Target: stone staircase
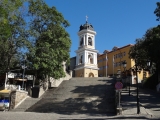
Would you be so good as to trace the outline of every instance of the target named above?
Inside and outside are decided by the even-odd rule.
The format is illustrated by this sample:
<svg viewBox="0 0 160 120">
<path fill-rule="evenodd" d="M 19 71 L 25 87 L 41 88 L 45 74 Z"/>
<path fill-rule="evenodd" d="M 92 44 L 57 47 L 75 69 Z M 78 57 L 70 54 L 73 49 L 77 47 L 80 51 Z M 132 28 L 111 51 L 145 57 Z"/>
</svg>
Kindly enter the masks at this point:
<svg viewBox="0 0 160 120">
<path fill-rule="evenodd" d="M 41 98 L 31 98 L 29 97 L 27 98 L 18 106 L 14 109 L 10 111 L 19 112 L 24 112 L 30 107 L 37 103 Z"/>
<path fill-rule="evenodd" d="M 40 100 L 32 106 L 25 111 L 29 112 L 52 113 L 54 113 L 63 114 L 61 113 L 70 114 L 82 114 L 80 113 L 87 114 L 111 114 L 115 114 L 115 96 L 114 79 L 110 78 L 102 77 L 98 77 L 100 78 L 73 78 L 67 81 L 63 81 L 60 85 L 60 86 L 56 88 L 50 89 L 45 93 L 42 95 Z"/>
</svg>

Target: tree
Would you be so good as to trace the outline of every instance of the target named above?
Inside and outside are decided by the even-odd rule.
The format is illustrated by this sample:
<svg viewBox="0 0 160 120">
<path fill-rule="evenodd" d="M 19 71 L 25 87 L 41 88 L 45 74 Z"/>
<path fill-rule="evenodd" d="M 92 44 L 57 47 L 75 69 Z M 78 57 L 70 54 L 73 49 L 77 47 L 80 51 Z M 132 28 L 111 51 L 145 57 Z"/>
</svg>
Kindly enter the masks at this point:
<svg viewBox="0 0 160 120">
<path fill-rule="evenodd" d="M 32 46 L 30 46 L 30 52 L 28 56 L 29 56 L 30 61 L 33 65 L 34 70 L 35 68 L 35 73 L 37 76 L 42 75 L 48 75 L 57 79 L 65 76 L 63 69 L 62 62 L 65 61 L 69 61 L 69 54 L 71 43 L 71 39 L 70 41 L 69 35 L 66 31 L 65 28 L 69 26 L 69 25 L 68 21 L 64 19 L 63 15 L 57 11 L 55 7 L 49 7 L 44 1 L 40 0 L 35 0 L 37 1 L 30 0 L 29 3 L 29 13 L 31 20 L 29 24 L 30 24 L 30 37 L 33 42 Z"/>
<path fill-rule="evenodd" d="M 155 3 L 157 4 L 157 8 L 155 9 L 154 13 L 157 17 L 157 19 L 155 20 L 160 21 L 160 2 Z"/>
<path fill-rule="evenodd" d="M 130 58 L 135 59 L 136 59 L 138 67 L 139 66 L 141 66 L 141 68 L 147 68 L 146 63 L 148 59 L 151 63 L 151 67 L 155 67 L 156 68 L 156 72 L 158 76 L 160 68 L 160 61 L 159 57 L 160 59 L 160 54 L 157 53 L 160 53 L 160 26 L 158 25 L 159 26 L 150 29 L 146 31 L 146 32 L 143 38 L 136 40 L 136 43 L 134 47 L 130 50 L 129 54 Z M 158 81 L 159 79 L 160 77 L 158 77 Z"/>
<path fill-rule="evenodd" d="M 146 63 L 147 54 L 144 48 L 146 46 L 143 46 L 143 44 L 144 38 L 138 38 L 140 39 L 136 39 L 136 44 L 130 49 L 129 53 L 129 57 L 135 60 L 136 60 L 136 64 L 142 68 L 145 68 L 146 66 L 145 62 Z"/>
<path fill-rule="evenodd" d="M 25 43 L 27 43 L 27 40 L 25 36 L 25 22 L 22 16 L 22 12 L 21 9 L 24 2 L 24 0 L 16 0 L 12 1 L 8 0 L 1 0 L 0 5 L 0 22 L 1 26 L 0 27 L 0 72 L 3 73 L 8 72 L 11 67 L 13 67 L 13 66 L 17 60 L 18 53 L 19 53 L 21 48 L 25 46 Z"/>
</svg>

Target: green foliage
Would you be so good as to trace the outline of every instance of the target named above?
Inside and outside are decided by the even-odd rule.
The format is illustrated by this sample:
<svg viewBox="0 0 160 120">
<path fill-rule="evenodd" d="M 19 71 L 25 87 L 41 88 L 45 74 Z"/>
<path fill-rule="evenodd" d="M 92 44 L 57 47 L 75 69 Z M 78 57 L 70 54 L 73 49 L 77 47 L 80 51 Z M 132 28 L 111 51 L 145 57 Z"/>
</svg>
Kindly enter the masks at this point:
<svg viewBox="0 0 160 120">
<path fill-rule="evenodd" d="M 136 60 L 137 65 L 141 67 L 141 68 L 145 68 L 146 66 L 146 61 L 148 57 L 147 58 L 147 54 L 144 48 L 146 46 L 143 47 L 144 38 L 140 38 L 142 39 L 136 39 L 136 44 L 130 49 L 129 53 L 129 57 L 135 60 Z"/>
<path fill-rule="evenodd" d="M 160 64 L 160 54 L 156 54 L 160 52 L 160 27 L 158 24 L 158 26 L 153 28 L 146 31 L 146 33 L 143 38 L 139 39 L 136 40 L 136 43 L 134 47 L 130 50 L 129 54 L 130 58 L 135 59 L 137 60 L 137 64 L 140 66 L 142 66 L 142 68 L 146 67 L 146 61 L 149 60 L 150 60 L 152 65 L 152 63 L 159 64 Z"/>
<path fill-rule="evenodd" d="M 129 53 L 129 57 L 135 60 L 136 60 L 137 65 L 144 69 L 145 68 L 147 68 L 146 64 L 148 60 L 151 62 L 150 68 L 155 69 L 156 67 L 156 71 L 157 77 L 160 73 L 159 74 L 160 67 L 160 61 L 159 57 L 160 59 L 160 53 L 159 55 L 160 51 L 160 25 L 157 26 L 147 30 L 145 34 L 141 39 L 137 39 L 136 42 L 135 46 L 131 49 Z M 160 19 L 160 2 L 157 2 L 157 7 L 154 12 L 157 17 L 158 22 Z M 159 81 L 159 77 L 158 76 L 157 79 L 153 82 Z"/>
<path fill-rule="evenodd" d="M 68 61 L 70 56 L 69 57 L 69 52 L 71 44 L 71 39 L 70 41 L 69 35 L 66 31 L 65 28 L 69 26 L 69 22 L 64 19 L 62 14 L 57 11 L 55 7 L 49 7 L 44 1 L 40 0 L 35 1 L 31 0 L 29 2 L 29 14 L 32 18 L 30 22 L 30 29 L 32 34 L 31 36 L 35 42 L 35 44 L 33 44 L 33 47 L 30 47 L 30 59 L 33 64 L 33 67 L 38 71 L 37 74 L 42 74 L 51 76 L 57 79 L 58 78 L 64 77 L 64 75 L 62 63 L 64 61 Z"/>
<path fill-rule="evenodd" d="M 0 3 L 0 25 L 1 23 L 0 30 L 0 72 L 2 73 L 7 71 L 17 63 L 19 50 L 24 46 L 27 40 L 25 38 L 25 30 L 24 32 L 25 25 L 25 21 L 23 20 L 22 13 L 20 10 L 24 1 L 22 0 L 1 0 Z"/>
<path fill-rule="evenodd" d="M 148 78 L 146 78 L 143 82 L 143 86 L 144 88 L 155 89 L 157 84 L 158 84 L 157 80 L 157 76 L 158 75 L 154 74 Z"/>
<path fill-rule="evenodd" d="M 155 27 L 152 29 L 146 32 L 144 44 L 145 47 L 146 45 L 146 51 L 147 49 L 148 56 L 150 56 L 151 61 L 152 61 L 158 64 L 160 63 L 160 59 L 158 58 L 160 58 L 160 54 L 156 54 L 160 52 L 160 26 L 158 25 L 159 26 Z"/>
<path fill-rule="evenodd" d="M 26 54 L 28 59 L 26 64 L 37 76 L 48 75 L 57 78 L 63 77 L 64 75 L 62 63 L 64 61 L 69 63 L 69 54 L 71 43 L 69 35 L 66 31 L 65 28 L 69 26 L 68 21 L 64 19 L 63 15 L 57 11 L 55 7 L 50 7 L 42 0 L 0 0 L 0 25 L 1 23 L 0 30 L 0 72 L 5 72 L 14 67 L 20 62 L 25 49 L 27 50 Z M 26 10 L 23 3 L 27 1 L 28 5 Z M 25 16 L 27 19 L 26 21 Z"/>
<path fill-rule="evenodd" d="M 159 21 L 160 19 L 160 2 L 157 2 L 157 7 L 154 12 L 154 13 L 157 17 L 157 19 L 155 20 Z"/>
</svg>

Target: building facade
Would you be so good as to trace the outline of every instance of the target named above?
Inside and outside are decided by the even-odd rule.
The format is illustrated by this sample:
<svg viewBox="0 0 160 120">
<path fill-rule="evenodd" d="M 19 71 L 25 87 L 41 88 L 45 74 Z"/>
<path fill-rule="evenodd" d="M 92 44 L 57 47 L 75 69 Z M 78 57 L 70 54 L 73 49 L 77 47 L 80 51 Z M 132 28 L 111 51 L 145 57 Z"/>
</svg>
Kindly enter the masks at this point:
<svg viewBox="0 0 160 120">
<path fill-rule="evenodd" d="M 97 55 L 98 51 L 96 50 L 95 49 L 95 39 L 96 31 L 94 31 L 93 26 L 86 21 L 86 23 L 85 24 L 80 26 L 79 33 L 78 31 L 79 41 L 78 50 L 74 51 L 76 52 L 76 68 L 74 69 L 75 71 L 75 77 L 98 77 L 98 72 L 97 59 Z"/>
<path fill-rule="evenodd" d="M 106 50 L 102 53 L 104 54 L 98 54 L 97 61 L 98 59 L 97 63 L 98 61 L 98 66 L 99 70 L 98 73 L 99 77 L 107 77 L 108 73 L 107 69 L 108 65 L 108 61 L 107 54 L 109 51 Z"/>
<path fill-rule="evenodd" d="M 131 78 L 131 83 L 134 84 L 136 83 L 136 77 L 135 66 L 135 62 L 134 60 L 129 58 L 129 52 L 131 48 L 134 45 L 130 44 L 119 48 L 117 47 L 112 47 L 114 48 L 110 51 L 106 51 L 105 49 L 104 53 L 99 55 L 97 59 L 98 59 L 98 63 L 99 71 L 98 70 L 99 76 L 117 76 L 117 74 L 125 75 L 125 76 L 129 75 Z M 138 82 L 142 82 L 140 81 L 144 79 L 142 78 L 149 76 L 148 73 L 148 72 L 141 70 L 143 69 L 138 69 L 138 73 L 137 71 L 138 77 Z M 125 61 L 127 63 L 125 68 L 124 68 L 122 63 Z"/>
</svg>

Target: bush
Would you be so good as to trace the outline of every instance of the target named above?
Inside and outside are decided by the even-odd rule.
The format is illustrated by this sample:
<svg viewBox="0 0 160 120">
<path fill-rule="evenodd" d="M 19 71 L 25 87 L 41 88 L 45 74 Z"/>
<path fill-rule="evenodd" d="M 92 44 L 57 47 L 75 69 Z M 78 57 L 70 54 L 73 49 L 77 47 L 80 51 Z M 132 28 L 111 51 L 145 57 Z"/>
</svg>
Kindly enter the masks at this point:
<svg viewBox="0 0 160 120">
<path fill-rule="evenodd" d="M 156 85 L 158 84 L 157 76 L 158 75 L 154 74 L 148 78 L 144 79 L 143 83 L 143 87 L 146 88 L 152 89 L 156 89 Z"/>
</svg>

